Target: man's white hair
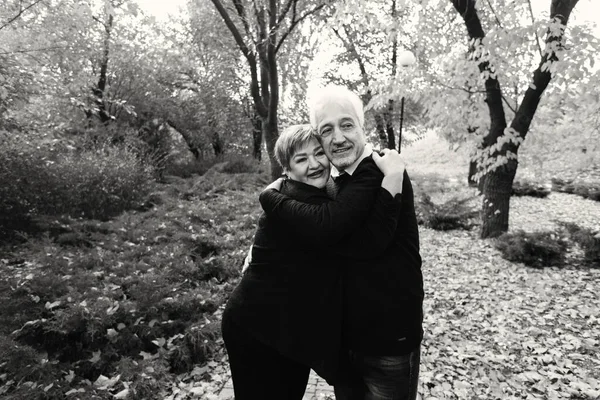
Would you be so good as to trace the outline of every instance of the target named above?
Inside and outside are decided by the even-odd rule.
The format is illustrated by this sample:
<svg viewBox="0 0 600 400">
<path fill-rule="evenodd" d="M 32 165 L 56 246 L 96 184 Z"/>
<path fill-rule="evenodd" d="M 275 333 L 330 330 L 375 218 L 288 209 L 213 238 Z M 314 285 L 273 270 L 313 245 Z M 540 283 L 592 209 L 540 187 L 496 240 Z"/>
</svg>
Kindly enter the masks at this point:
<svg viewBox="0 0 600 400">
<path fill-rule="evenodd" d="M 317 129 L 317 113 L 324 105 L 332 103 L 341 105 L 344 104 L 350 104 L 358 119 L 360 126 L 364 127 L 364 110 L 362 101 L 356 94 L 345 87 L 337 85 L 330 85 L 316 89 L 309 95 L 307 102 L 309 113 L 309 120 L 313 129 Z"/>
</svg>

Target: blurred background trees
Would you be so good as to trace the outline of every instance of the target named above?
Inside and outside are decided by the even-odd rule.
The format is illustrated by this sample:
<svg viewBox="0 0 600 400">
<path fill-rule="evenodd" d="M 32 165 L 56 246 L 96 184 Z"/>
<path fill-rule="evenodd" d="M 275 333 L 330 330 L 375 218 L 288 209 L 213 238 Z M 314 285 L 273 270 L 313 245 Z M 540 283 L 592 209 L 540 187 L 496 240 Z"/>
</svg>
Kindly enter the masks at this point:
<svg viewBox="0 0 600 400">
<path fill-rule="evenodd" d="M 550 0 L 487 1 L 325 0 L 306 1 L 286 0 L 197 0 L 179 3 L 181 10 L 173 8 L 169 16 L 156 16 L 143 0 L 5 0 L 0 7 L 0 129 L 13 150 L 16 143 L 28 143 L 39 150 L 45 163 L 57 162 L 68 154 L 106 151 L 106 146 L 125 147 L 155 171 L 155 177 L 204 171 L 199 165 L 233 155 L 261 161 L 275 178 L 281 172 L 273 157 L 273 144 L 283 126 L 307 121 L 305 101 L 312 88 L 330 83 L 344 84 L 360 94 L 367 106 L 366 130 L 375 146 L 398 148 L 400 129 L 405 147 L 427 134 L 437 134 L 451 144 L 472 154 L 472 168 L 464 176 L 486 193 L 484 238 L 507 230 L 510 190 L 517 167 L 517 151 L 528 156 L 522 160 L 544 169 L 567 149 L 581 157 L 568 157 L 572 163 L 564 168 L 579 168 L 598 159 L 600 78 L 595 58 L 600 49 L 599 32 L 584 11 L 594 6 L 590 0 L 568 1 L 572 16 L 557 20 L 559 2 Z M 477 15 L 481 31 L 475 33 L 463 17 Z M 415 63 L 404 63 L 400 56 L 410 51 Z M 539 74 L 545 74 L 546 84 L 540 85 Z"/>
</svg>

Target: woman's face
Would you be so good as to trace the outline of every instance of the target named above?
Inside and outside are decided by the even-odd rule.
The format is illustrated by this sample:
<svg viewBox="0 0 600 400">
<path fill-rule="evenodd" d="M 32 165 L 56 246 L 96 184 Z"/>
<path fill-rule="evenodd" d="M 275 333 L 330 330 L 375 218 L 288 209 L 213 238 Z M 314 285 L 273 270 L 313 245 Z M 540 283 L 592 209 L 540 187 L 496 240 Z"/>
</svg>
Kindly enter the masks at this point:
<svg viewBox="0 0 600 400">
<path fill-rule="evenodd" d="M 312 138 L 294 153 L 290 161 L 290 166 L 285 171 L 289 178 L 298 181 L 320 188 L 325 187 L 330 175 L 330 164 L 321 145 L 320 145 L 316 138 Z"/>
</svg>

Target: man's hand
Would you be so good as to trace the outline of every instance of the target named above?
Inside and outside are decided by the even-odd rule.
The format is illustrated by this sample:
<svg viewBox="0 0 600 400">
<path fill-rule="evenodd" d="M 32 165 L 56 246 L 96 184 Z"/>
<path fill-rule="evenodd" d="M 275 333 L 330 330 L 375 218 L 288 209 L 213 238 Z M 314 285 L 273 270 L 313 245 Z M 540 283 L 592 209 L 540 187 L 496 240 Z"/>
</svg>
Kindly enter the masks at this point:
<svg viewBox="0 0 600 400">
<path fill-rule="evenodd" d="M 381 186 L 385 189 L 393 196 L 402 193 L 403 180 L 406 163 L 401 155 L 395 150 L 389 149 L 385 149 L 381 152 L 385 155 L 381 156 L 375 152 L 373 154 L 373 159 L 378 167 L 384 173 L 384 177 Z"/>
<path fill-rule="evenodd" d="M 378 167 L 383 173 L 385 176 L 397 174 L 403 174 L 406 167 L 406 163 L 402 156 L 395 150 L 391 149 L 382 149 L 383 156 L 381 156 L 376 152 L 373 153 L 373 159 Z"/>
<path fill-rule="evenodd" d="M 279 178 L 273 182 L 266 187 L 265 190 L 273 189 L 277 191 L 280 191 L 281 189 L 282 183 L 284 180 L 284 178 Z"/>
</svg>

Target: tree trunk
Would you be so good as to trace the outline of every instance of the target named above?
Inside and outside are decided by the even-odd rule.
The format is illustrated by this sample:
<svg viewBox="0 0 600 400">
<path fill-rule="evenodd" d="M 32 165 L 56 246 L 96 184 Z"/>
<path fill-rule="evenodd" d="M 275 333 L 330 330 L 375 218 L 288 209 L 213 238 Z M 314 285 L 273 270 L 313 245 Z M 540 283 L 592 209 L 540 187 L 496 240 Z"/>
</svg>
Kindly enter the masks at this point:
<svg viewBox="0 0 600 400">
<path fill-rule="evenodd" d="M 509 212 L 512 187 L 517 168 L 517 164 L 516 160 L 512 160 L 507 164 L 488 173 L 486 177 L 483 189 L 482 223 L 481 238 L 497 237 L 504 232 L 508 231 L 509 223 Z"/>
<path fill-rule="evenodd" d="M 262 156 L 263 133 L 262 130 L 262 121 L 260 117 L 256 112 L 252 118 L 253 132 L 253 158 L 261 162 Z"/>
<path fill-rule="evenodd" d="M 194 137 L 194 135 L 188 131 L 188 130 L 177 123 L 170 119 L 167 119 L 166 124 L 179 133 L 186 143 L 190 151 L 194 156 L 195 159 L 201 159 L 201 149 Z"/>
<path fill-rule="evenodd" d="M 211 143 L 215 157 L 218 157 L 224 154 L 224 146 L 223 141 L 217 131 L 213 132 L 212 137 Z"/>
<path fill-rule="evenodd" d="M 281 177 L 283 173 L 283 169 L 282 168 L 277 161 L 275 157 L 275 150 L 274 152 L 275 143 L 278 137 L 278 131 L 277 124 L 267 123 L 263 122 L 263 133 L 266 144 L 267 152 L 269 158 L 271 169 L 271 177 L 274 179 Z"/>
<path fill-rule="evenodd" d="M 109 59 L 109 49 L 113 23 L 113 15 L 109 13 L 108 20 L 104 25 L 105 30 L 103 53 L 101 62 L 99 79 L 96 87 L 92 91 L 95 97 L 95 102 L 98 109 L 98 116 L 101 122 L 106 125 L 111 121 L 111 117 L 107 110 L 106 103 L 104 99 L 105 89 L 106 91 L 108 65 Z"/>
<path fill-rule="evenodd" d="M 375 112 L 374 117 L 377 132 L 380 140 L 381 146 L 383 148 L 388 148 L 388 139 L 385 128 L 385 119 L 382 114 L 376 113 Z M 365 102 L 366 105 L 369 102 Z"/>
<path fill-rule="evenodd" d="M 475 179 L 475 175 L 477 172 L 477 162 L 473 160 L 471 160 L 469 164 L 468 179 L 468 186 L 471 187 L 477 187 L 477 182 Z"/>
</svg>

